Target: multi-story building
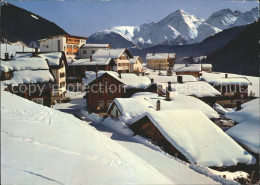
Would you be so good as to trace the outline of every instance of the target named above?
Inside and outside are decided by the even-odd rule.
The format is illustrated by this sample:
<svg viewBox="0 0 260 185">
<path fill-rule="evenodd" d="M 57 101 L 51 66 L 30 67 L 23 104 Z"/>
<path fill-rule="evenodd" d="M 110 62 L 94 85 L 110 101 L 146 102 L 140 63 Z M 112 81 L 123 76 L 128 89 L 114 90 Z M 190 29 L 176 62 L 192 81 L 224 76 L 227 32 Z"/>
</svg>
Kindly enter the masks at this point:
<svg viewBox="0 0 260 185">
<path fill-rule="evenodd" d="M 38 42 L 39 42 L 40 51 L 43 52 L 57 52 L 64 51 L 68 60 L 74 59 L 77 54 L 80 47 L 84 44 L 86 44 L 87 37 L 83 37 L 70 35 L 69 34 L 65 34 L 63 35 L 51 36 L 51 37 L 39 40 Z"/>
<path fill-rule="evenodd" d="M 174 53 L 147 53 L 146 57 L 147 63 L 147 67 L 151 69 L 158 70 L 169 70 L 167 69 L 172 68 L 175 62 L 176 54 Z"/>
<path fill-rule="evenodd" d="M 109 49 L 112 47 L 108 44 L 85 44 L 81 46 L 78 53 L 78 57 L 81 59 L 89 58 L 99 49 Z"/>
<path fill-rule="evenodd" d="M 130 59 L 134 58 L 133 57 L 131 53 L 126 49 L 100 49 L 96 51 L 92 57 L 93 57 L 93 60 L 95 60 L 99 58 L 113 58 L 116 64 L 115 68 L 113 70 L 118 72 L 121 73 L 129 73 L 130 71 Z"/>
<path fill-rule="evenodd" d="M 144 71 L 143 68 L 143 63 L 144 63 L 141 57 L 139 56 L 134 56 L 134 58 L 130 59 L 130 72 L 133 73 L 139 73 Z"/>
</svg>

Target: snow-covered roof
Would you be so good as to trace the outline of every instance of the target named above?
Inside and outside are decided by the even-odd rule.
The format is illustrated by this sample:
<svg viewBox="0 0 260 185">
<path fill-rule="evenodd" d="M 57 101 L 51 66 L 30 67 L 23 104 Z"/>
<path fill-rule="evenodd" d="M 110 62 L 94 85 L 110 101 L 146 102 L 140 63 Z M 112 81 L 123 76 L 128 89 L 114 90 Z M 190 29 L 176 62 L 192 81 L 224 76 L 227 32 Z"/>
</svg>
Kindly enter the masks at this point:
<svg viewBox="0 0 260 185">
<path fill-rule="evenodd" d="M 216 167 L 237 165 L 237 163 L 243 163 L 252 164 L 256 162 L 255 158 L 246 151 L 239 145 L 235 142 L 224 132 L 214 123 L 205 116 L 201 111 L 195 110 L 187 110 L 178 109 L 180 110 L 154 111 L 150 111 L 139 117 L 139 119 L 146 116 L 151 120 L 153 124 L 168 141 L 179 151 L 187 158 L 190 163 L 196 163 L 200 165 L 207 166 L 216 166 Z"/>
<path fill-rule="evenodd" d="M 108 65 L 112 59 L 113 58 L 94 58 L 94 60 L 93 58 L 91 62 L 90 59 L 84 59 L 72 60 L 74 61 L 70 63 L 70 66 L 82 66 L 97 65 Z"/>
<path fill-rule="evenodd" d="M 174 64 L 173 69 L 174 72 L 184 72 L 188 71 L 195 72 L 200 72 L 201 70 L 201 64 Z"/>
<path fill-rule="evenodd" d="M 7 92 L 1 92 L 1 166 L 1 183 L 6 184 L 130 184 L 172 184 L 172 181 L 152 165 L 140 157 L 108 137 L 101 133 L 85 122 L 78 119 L 71 115 L 38 104 Z M 213 184 L 213 181 L 205 176 L 196 173 L 187 166 L 176 161 L 176 165 L 180 166 L 198 182 L 206 181 Z M 190 182 L 184 180 L 181 182 Z"/>
<path fill-rule="evenodd" d="M 130 73 L 122 73 L 121 76 L 122 81 L 126 86 L 128 88 L 134 88 L 145 89 L 151 85 L 151 80 L 146 76 L 137 76 L 136 74 Z"/>
<path fill-rule="evenodd" d="M 7 61 L 1 61 L 1 71 L 7 72 L 12 71 L 29 70 L 36 70 L 49 69 L 49 67 L 46 60 L 42 58 L 34 57 L 32 58 L 17 58 L 13 60 Z"/>
<path fill-rule="evenodd" d="M 146 112 L 150 110 L 155 110 L 152 104 L 148 101 L 141 97 L 142 98 L 118 98 L 114 99 L 114 102 L 115 104 L 118 108 L 122 115 L 121 120 L 127 121 L 137 116 L 141 115 Z"/>
<path fill-rule="evenodd" d="M 136 74 L 128 73 L 122 73 L 120 78 L 118 73 L 113 71 L 98 71 L 98 78 L 106 73 L 107 74 L 111 76 L 125 85 L 126 88 L 136 88 L 145 89 L 151 85 L 151 82 L 149 78 L 145 76 L 137 76 Z M 96 74 L 95 72 L 87 71 L 86 73 L 85 71 L 86 78 L 83 78 L 83 82 L 87 85 L 88 85 L 96 79 Z"/>
<path fill-rule="evenodd" d="M 206 73 L 202 73 L 201 79 L 211 84 L 216 85 L 230 85 L 234 84 L 247 85 L 251 85 L 251 82 L 245 77 L 232 77 L 224 78 L 226 77 L 221 77 L 220 74 L 214 73 L 216 74 L 211 73 L 213 74 Z"/>
<path fill-rule="evenodd" d="M 44 58 L 44 59 L 48 60 L 49 65 L 52 66 L 58 66 L 60 64 L 60 60 L 62 56 L 62 52 L 52 52 L 48 53 L 45 53 L 39 54 L 39 56 Z"/>
<path fill-rule="evenodd" d="M 202 68 L 212 68 L 212 64 L 201 64 L 202 66 Z"/>
<path fill-rule="evenodd" d="M 85 44 L 80 47 L 82 48 L 107 48 L 111 45 L 107 44 Z"/>
<path fill-rule="evenodd" d="M 3 82 L 5 85 L 9 85 L 16 86 L 20 84 L 40 83 L 49 82 L 54 82 L 54 78 L 53 77 L 49 71 L 50 70 L 37 70 L 33 71 L 29 70 L 24 70 L 22 71 L 15 71 L 14 70 L 12 79 L 8 80 L 6 80 Z"/>
<path fill-rule="evenodd" d="M 0 58 L 3 59 L 4 59 L 4 53 L 6 52 L 6 48 L 8 53 L 9 53 L 9 58 L 11 55 L 15 56 L 16 52 L 33 52 L 34 50 L 34 48 L 29 48 L 25 46 L 24 46 L 21 44 L 15 45 L 17 44 L 6 44 L 0 43 L 1 53 L 0 52 L 1 56 L 0 54 L 1 57 Z"/>
<path fill-rule="evenodd" d="M 93 54 L 93 58 L 118 58 L 127 50 L 125 49 L 100 49 L 98 50 Z"/>
<path fill-rule="evenodd" d="M 157 96 L 159 95 L 155 93 L 145 92 L 139 92 L 141 93 L 137 93 L 132 96 L 134 98 L 139 97 L 146 98 L 155 108 L 157 100 L 160 100 L 161 104 L 161 110 L 167 110 L 186 109 L 200 110 L 209 118 L 219 118 L 219 114 L 211 107 L 207 104 L 197 98 L 190 96 L 178 95 L 174 93 L 171 92 L 170 94 L 171 100 L 166 102 L 165 97 Z"/>
<path fill-rule="evenodd" d="M 219 96 L 222 94 L 212 86 L 206 82 L 202 81 L 197 81 L 195 82 L 187 82 L 180 84 L 179 83 L 171 84 L 172 92 L 175 93 L 185 95 L 189 95 L 199 97 L 199 98 L 204 97 L 214 97 Z M 161 84 L 163 89 L 166 93 L 166 87 L 168 87 L 168 83 L 159 83 L 160 86 Z"/>
<path fill-rule="evenodd" d="M 260 143 L 259 138 L 260 124 L 259 126 L 260 120 L 259 110 L 260 98 L 253 100 L 244 104 L 242 104 L 242 109 L 238 111 L 234 110 L 225 114 L 225 118 L 226 117 L 239 123 L 225 132 L 230 135 L 233 139 L 237 141 L 243 145 L 249 150 L 255 153 L 259 153 L 259 147 Z"/>
<path fill-rule="evenodd" d="M 146 58 L 146 60 L 153 59 L 168 59 L 168 57 L 171 58 L 175 58 L 176 57 L 176 53 L 147 53 Z"/>
<path fill-rule="evenodd" d="M 85 74 L 86 78 L 83 78 L 82 80 L 85 85 L 88 85 L 96 79 L 96 73 L 91 71 L 86 71 Z M 119 74 L 117 72 L 111 71 L 98 71 L 97 76 L 98 78 L 105 74 L 107 74 L 111 76 L 120 82 L 123 83 L 122 79 L 119 78 Z"/>
<path fill-rule="evenodd" d="M 177 77 L 176 75 L 172 76 L 154 75 L 150 75 L 150 78 L 154 80 L 155 83 L 166 83 L 168 82 L 175 83 L 179 82 L 177 81 Z M 185 82 L 196 82 L 197 80 L 194 76 L 190 75 L 179 75 L 182 76 L 182 81 Z"/>
<path fill-rule="evenodd" d="M 130 64 L 132 64 L 136 63 L 137 59 L 138 61 L 139 56 L 133 56 L 133 58 L 130 58 Z"/>
</svg>

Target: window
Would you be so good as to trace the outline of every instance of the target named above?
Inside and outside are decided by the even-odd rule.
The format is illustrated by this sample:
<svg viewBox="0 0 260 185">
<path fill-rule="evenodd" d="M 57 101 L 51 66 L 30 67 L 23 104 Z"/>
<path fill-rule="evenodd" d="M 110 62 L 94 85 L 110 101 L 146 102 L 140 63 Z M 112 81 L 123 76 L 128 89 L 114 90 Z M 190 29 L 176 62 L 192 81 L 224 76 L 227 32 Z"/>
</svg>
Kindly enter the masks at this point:
<svg viewBox="0 0 260 185">
<path fill-rule="evenodd" d="M 43 104 L 43 98 L 33 98 L 32 101 L 38 104 L 44 105 Z"/>
<path fill-rule="evenodd" d="M 109 108 L 109 107 L 112 102 L 112 100 L 108 100 L 107 103 L 107 108 Z"/>
<path fill-rule="evenodd" d="M 87 54 L 87 50 L 83 50 L 83 54 Z"/>
<path fill-rule="evenodd" d="M 46 45 L 46 48 L 49 48 L 49 45 Z"/>
<path fill-rule="evenodd" d="M 99 101 L 99 107 L 100 109 L 104 109 L 104 101 Z"/>
<path fill-rule="evenodd" d="M 63 72 L 61 73 L 60 74 L 60 78 L 61 78 L 65 77 L 65 73 Z"/>
<path fill-rule="evenodd" d="M 45 47 L 45 45 L 42 46 Z"/>
<path fill-rule="evenodd" d="M 93 50 L 91 51 L 92 55 L 95 53 L 95 50 Z"/>
<path fill-rule="evenodd" d="M 65 82 L 61 82 L 60 84 L 60 88 L 65 87 Z"/>
</svg>

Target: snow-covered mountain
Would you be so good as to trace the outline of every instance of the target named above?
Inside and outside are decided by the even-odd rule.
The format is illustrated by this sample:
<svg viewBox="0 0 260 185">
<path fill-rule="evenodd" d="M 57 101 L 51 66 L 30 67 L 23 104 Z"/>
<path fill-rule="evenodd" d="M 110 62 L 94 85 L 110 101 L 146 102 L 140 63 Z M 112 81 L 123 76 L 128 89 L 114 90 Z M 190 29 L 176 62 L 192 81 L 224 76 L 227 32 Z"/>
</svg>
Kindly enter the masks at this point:
<svg viewBox="0 0 260 185">
<path fill-rule="evenodd" d="M 104 43 L 109 41 L 109 34 L 117 33 L 120 37 L 121 35 L 121 39 L 132 42 L 133 44 L 142 48 L 148 47 L 160 44 L 181 45 L 185 44 L 198 43 L 202 41 L 206 38 L 219 32 L 225 29 L 230 28 L 235 26 L 244 25 L 251 23 L 257 20 L 258 16 L 258 10 L 259 9 L 255 8 L 251 10 L 243 13 L 239 11 L 233 11 L 229 9 L 225 9 L 218 11 L 214 13 L 206 20 L 187 13 L 183 10 L 177 10 L 158 22 L 153 22 L 148 24 L 144 24 L 140 26 L 119 26 L 111 28 L 95 33 L 89 37 L 90 41 L 94 43 L 98 37 L 101 37 L 105 35 L 106 39 L 99 39 L 99 41 Z M 118 47 L 116 42 L 111 46 L 114 47 Z"/>
</svg>

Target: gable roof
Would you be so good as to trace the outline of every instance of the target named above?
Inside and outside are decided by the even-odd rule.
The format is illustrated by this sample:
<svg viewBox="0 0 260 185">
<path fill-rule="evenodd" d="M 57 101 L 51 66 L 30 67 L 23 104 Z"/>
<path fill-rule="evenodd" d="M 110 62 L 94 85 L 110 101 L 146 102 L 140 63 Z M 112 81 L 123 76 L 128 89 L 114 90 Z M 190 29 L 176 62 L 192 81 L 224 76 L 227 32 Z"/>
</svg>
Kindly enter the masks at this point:
<svg viewBox="0 0 260 185">
<path fill-rule="evenodd" d="M 176 53 L 147 53 L 146 58 L 146 60 L 153 59 L 168 59 L 168 57 L 171 58 L 175 58 L 176 57 Z"/>
<path fill-rule="evenodd" d="M 86 71 L 85 74 L 86 78 L 83 78 L 82 80 L 85 85 L 89 85 L 96 80 L 96 72 L 88 71 Z M 112 77 L 121 83 L 123 83 L 123 82 L 119 77 L 118 73 L 113 71 L 98 71 L 97 76 L 97 78 L 99 78 L 106 74 Z"/>
<path fill-rule="evenodd" d="M 173 69 L 174 72 L 187 72 L 185 71 L 200 72 L 201 70 L 201 64 L 174 64 Z"/>
<path fill-rule="evenodd" d="M 97 65 L 107 65 L 112 62 L 114 62 L 114 59 L 112 58 L 94 58 L 91 62 L 90 59 L 84 59 L 72 60 L 74 61 L 70 63 L 70 66 L 88 66 L 92 65 L 90 66 Z"/>
<path fill-rule="evenodd" d="M 141 61 L 142 61 L 142 60 L 140 56 L 133 56 L 133 58 L 130 58 L 130 64 L 135 64 L 140 57 Z"/>
<path fill-rule="evenodd" d="M 128 58 L 133 58 L 133 57 L 129 51 L 126 49 L 122 48 L 120 49 L 100 49 L 96 51 L 93 55 L 93 58 L 119 58 L 124 52 L 130 57 Z"/>
<path fill-rule="evenodd" d="M 245 77 L 232 77 L 224 78 L 226 77 L 221 77 L 220 74 L 214 73 L 209 73 L 211 74 L 206 73 L 203 73 L 202 77 L 201 75 L 201 79 L 211 84 L 216 85 L 230 85 L 234 84 L 247 85 L 251 85 L 251 82 Z"/>
<path fill-rule="evenodd" d="M 184 110 L 178 109 L 180 110 L 154 111 L 147 112 L 133 120 L 131 123 L 132 124 L 146 116 L 149 118 L 152 123 L 169 142 L 180 152 L 187 158 L 190 163 L 197 163 L 204 166 L 216 166 L 216 167 L 237 165 L 237 163 L 242 163 L 253 164 L 256 162 L 255 158 L 246 151 L 239 145 L 235 142 L 223 131 L 215 124 L 204 115 L 201 111 L 195 110 Z"/>
<path fill-rule="evenodd" d="M 151 84 L 151 79 L 150 81 L 149 77 L 145 76 L 137 76 L 136 74 L 132 73 L 123 73 L 121 74 L 121 78 L 122 82 L 126 85 L 126 88 L 133 88 L 144 89 L 148 88 Z"/>
</svg>

